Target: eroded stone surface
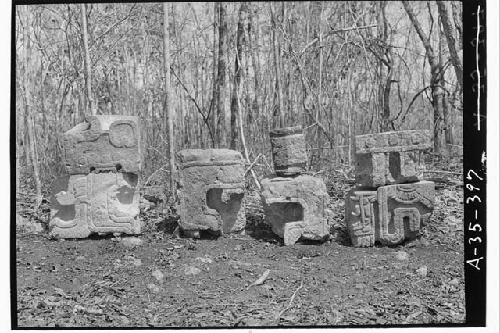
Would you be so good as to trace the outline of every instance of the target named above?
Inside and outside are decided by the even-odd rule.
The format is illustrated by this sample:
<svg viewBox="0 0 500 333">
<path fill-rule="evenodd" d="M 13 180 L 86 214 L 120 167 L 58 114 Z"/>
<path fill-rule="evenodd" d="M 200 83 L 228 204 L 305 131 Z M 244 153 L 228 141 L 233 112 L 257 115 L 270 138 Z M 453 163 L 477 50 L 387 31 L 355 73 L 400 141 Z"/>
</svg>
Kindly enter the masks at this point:
<svg viewBox="0 0 500 333">
<path fill-rule="evenodd" d="M 179 205 L 177 210 L 180 216 L 179 224 L 185 235 L 202 230 L 209 230 L 222 233 L 240 232 L 244 229 L 246 221 L 245 216 L 244 190 L 245 188 L 244 165 L 241 153 L 227 149 L 188 149 L 178 152 L 177 156 L 179 176 L 178 185 L 178 191 Z"/>
<path fill-rule="evenodd" d="M 357 135 L 355 139 L 355 154 L 376 153 L 380 153 L 397 152 L 428 149 L 432 147 L 432 134 L 430 130 L 404 130 L 402 131 L 393 131 L 380 133 L 361 135 Z"/>
<path fill-rule="evenodd" d="M 432 213 L 434 205 L 435 190 L 435 186 L 434 182 L 428 181 L 420 181 L 420 182 L 409 184 L 400 184 L 383 186 L 377 189 L 377 199 L 379 207 L 379 223 L 376 237 L 380 243 L 387 245 L 393 245 L 401 243 L 404 239 L 414 239 L 418 234 L 422 225 L 426 223 Z"/>
<path fill-rule="evenodd" d="M 304 135 L 300 126 L 289 127 L 272 130 L 270 134 L 274 167 L 276 174 L 284 177 L 298 174 L 305 171 L 307 160 L 307 155 Z"/>
<path fill-rule="evenodd" d="M 140 133 L 138 124 L 138 117 L 132 116 L 109 115 L 87 116 L 86 121 L 77 125 L 62 135 L 63 157 L 67 172 L 72 175 L 81 174 L 86 174 L 93 171 L 110 171 L 130 173 L 138 173 L 140 169 Z"/>
<path fill-rule="evenodd" d="M 356 182 L 358 186 L 375 188 L 381 186 L 392 184 L 415 182 L 419 180 L 419 175 L 421 172 L 421 165 L 419 159 L 419 151 L 425 149 L 432 148 L 432 140 L 431 132 L 426 130 L 411 130 L 407 131 L 398 131 L 356 136 Z"/>
<path fill-rule="evenodd" d="M 421 165 L 419 159 L 418 153 L 406 151 L 404 152 L 376 153 L 362 154 L 356 154 L 356 182 L 358 186 L 374 188 L 381 186 L 392 184 L 415 182 L 419 180 L 419 176 L 422 171 Z"/>
<path fill-rule="evenodd" d="M 375 191 L 366 191 L 354 189 L 349 192 L 346 199 L 346 208 L 345 219 L 353 246 L 372 246 L 376 242 L 386 245 L 397 245 L 404 241 L 413 239 L 418 235 L 422 225 L 426 223 L 432 213 L 435 193 L 435 183 L 428 181 L 421 181 L 417 183 L 388 185 L 380 187 Z"/>
<path fill-rule="evenodd" d="M 136 189 L 138 178 L 136 174 L 120 173 L 91 173 L 87 175 L 72 175 L 62 177 L 55 181 L 53 185 L 51 200 L 51 219 L 49 225 L 50 235 L 57 238 L 86 238 L 92 233 L 115 233 L 136 234 L 140 233 L 141 226 L 138 218 L 139 212 L 139 193 Z"/>
<path fill-rule="evenodd" d="M 261 181 L 262 189 L 261 193 L 264 206 L 265 221 L 271 225 L 273 232 L 284 239 L 285 245 L 291 245 L 300 239 L 317 240 L 323 240 L 329 233 L 328 227 L 324 213 L 328 198 L 325 184 L 321 179 L 307 175 L 302 175 L 291 178 L 278 177 L 265 179 Z"/>
<path fill-rule="evenodd" d="M 378 219 L 377 191 L 363 191 L 352 189 L 347 195 L 346 199 L 345 214 L 346 224 L 351 240 L 353 246 L 360 247 L 367 247 L 375 245 L 375 226 Z"/>
</svg>

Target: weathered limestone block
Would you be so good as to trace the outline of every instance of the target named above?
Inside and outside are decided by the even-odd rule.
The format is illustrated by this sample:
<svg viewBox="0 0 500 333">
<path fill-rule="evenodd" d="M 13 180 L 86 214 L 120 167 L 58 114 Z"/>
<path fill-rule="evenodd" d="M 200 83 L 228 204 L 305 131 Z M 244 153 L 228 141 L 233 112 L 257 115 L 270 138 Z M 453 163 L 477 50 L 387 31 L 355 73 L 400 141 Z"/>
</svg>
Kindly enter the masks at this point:
<svg viewBox="0 0 500 333">
<path fill-rule="evenodd" d="M 355 137 L 356 154 L 372 153 L 382 153 L 408 151 L 417 150 L 421 150 L 430 148 L 432 144 L 432 134 L 430 130 L 405 130 L 401 131 L 393 131 L 373 134 L 359 135 Z"/>
<path fill-rule="evenodd" d="M 432 146 L 432 135 L 431 131 L 425 130 L 406 130 L 356 136 L 355 140 L 356 150 L 356 182 L 358 186 L 372 188 L 390 184 L 394 184 L 412 182 L 418 181 L 418 176 L 420 172 L 420 167 L 418 151 L 431 148 Z"/>
<path fill-rule="evenodd" d="M 305 141 L 301 126 L 297 126 L 295 127 L 291 127 L 281 128 L 270 131 L 270 135 L 274 167 L 276 174 L 283 177 L 295 175 L 305 171 L 307 160 L 307 155 Z"/>
<path fill-rule="evenodd" d="M 348 230 L 353 246 L 361 247 L 372 246 L 377 242 L 386 245 L 397 245 L 406 240 L 413 240 L 418 234 L 422 225 L 426 223 L 432 213 L 435 191 L 435 183 L 428 181 L 421 181 L 416 183 L 388 185 L 380 187 L 375 191 L 366 191 L 354 189 L 349 192 L 346 199 L 346 208 L 345 217 Z"/>
<path fill-rule="evenodd" d="M 244 163 L 240 152 L 227 149 L 186 149 L 178 152 L 177 157 L 179 174 L 178 187 L 179 206 L 177 210 L 180 216 L 179 226 L 188 234 L 194 234 L 201 230 L 209 230 L 223 234 L 243 231 L 246 223 L 245 214 L 244 192 L 245 186 Z"/>
<path fill-rule="evenodd" d="M 434 182 L 428 181 L 420 181 L 420 182 L 408 184 L 400 184 L 384 186 L 377 189 L 377 199 L 379 207 L 379 224 L 377 227 L 376 239 L 382 244 L 387 245 L 395 245 L 401 243 L 406 239 L 410 240 L 415 238 L 418 234 L 422 225 L 426 223 L 432 213 L 434 205 L 435 190 L 435 186 Z"/>
<path fill-rule="evenodd" d="M 284 239 L 284 245 L 292 245 L 300 239 L 317 240 L 323 240 L 329 233 L 327 223 L 324 213 L 328 198 L 325 184 L 321 179 L 307 175 L 302 175 L 292 178 L 285 178 L 279 177 L 263 179 L 261 183 L 262 187 L 261 193 L 264 206 L 265 221 L 271 225 L 273 232 Z"/>
<path fill-rule="evenodd" d="M 86 238 L 92 233 L 114 233 L 139 234 L 142 227 L 138 218 L 139 212 L 139 193 L 136 189 L 138 178 L 136 174 L 107 172 L 109 173 L 91 173 L 87 175 L 72 175 L 62 177 L 55 181 L 53 185 L 51 200 L 51 219 L 49 225 L 50 235 L 56 238 Z"/>
<path fill-rule="evenodd" d="M 68 174 L 86 174 L 94 171 L 115 171 L 129 173 L 138 173 L 140 170 L 140 139 L 139 122 L 138 117 L 132 116 L 110 115 L 101 115 L 97 116 L 87 116 L 85 122 L 79 124 L 62 135 L 63 157 Z"/>
<path fill-rule="evenodd" d="M 353 246 L 360 247 L 369 247 L 375 245 L 375 235 L 376 221 L 378 221 L 377 191 L 361 191 L 353 188 L 348 194 L 346 198 L 345 215 L 346 223 L 351 240 Z"/>
</svg>

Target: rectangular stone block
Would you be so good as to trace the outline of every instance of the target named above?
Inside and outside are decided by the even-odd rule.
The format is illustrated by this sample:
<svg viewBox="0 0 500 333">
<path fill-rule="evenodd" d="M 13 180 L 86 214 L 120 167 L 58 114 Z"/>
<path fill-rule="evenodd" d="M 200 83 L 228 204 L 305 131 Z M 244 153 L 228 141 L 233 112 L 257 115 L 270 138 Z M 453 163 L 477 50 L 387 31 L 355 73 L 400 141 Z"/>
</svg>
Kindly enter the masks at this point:
<svg viewBox="0 0 500 333">
<path fill-rule="evenodd" d="M 284 245 L 291 245 L 295 243 L 300 239 L 317 240 L 323 240 L 329 233 L 328 227 L 324 212 L 329 197 L 326 190 L 326 186 L 321 179 L 307 175 L 301 175 L 293 178 L 276 177 L 263 179 L 261 183 L 262 189 L 261 195 L 264 206 L 265 221 L 272 227 L 273 232 L 284 239 Z"/>
<path fill-rule="evenodd" d="M 346 199 L 345 221 L 353 246 L 372 246 L 376 243 L 387 245 L 397 245 L 404 241 L 413 239 L 418 235 L 422 225 L 426 223 L 432 213 L 435 193 L 435 183 L 428 181 L 421 181 L 416 183 L 388 185 L 380 187 L 375 191 L 366 191 L 354 189 L 349 192 Z"/>
<path fill-rule="evenodd" d="M 377 191 L 363 191 L 352 189 L 348 194 L 346 198 L 345 211 L 345 219 L 349 235 L 353 246 L 360 247 L 369 247 L 375 245 L 375 233 L 376 221 L 378 221 Z"/>
<path fill-rule="evenodd" d="M 407 239 L 414 239 L 418 234 L 422 225 L 426 223 L 431 215 L 434 207 L 435 187 L 434 182 L 428 181 L 420 181 L 420 182 L 408 184 L 400 184 L 384 186 L 377 189 L 377 199 L 379 207 L 379 223 L 376 229 L 377 233 L 376 238 L 381 244 L 388 245 L 395 245 L 400 243 Z"/>
<path fill-rule="evenodd" d="M 141 167 L 140 138 L 139 122 L 138 117 L 132 116 L 110 115 L 100 115 L 98 116 L 87 116 L 85 122 L 79 124 L 70 130 L 64 133 L 62 137 L 63 157 L 66 169 L 69 174 L 87 174 L 93 171 L 107 171 L 131 173 L 138 173 Z"/>
<path fill-rule="evenodd" d="M 304 135 L 301 126 L 297 126 L 295 127 L 288 127 L 275 129 L 270 132 L 270 137 L 272 150 L 273 162 L 275 171 L 278 176 L 285 177 L 299 174 L 306 170 L 307 159 L 307 155 Z"/>
<path fill-rule="evenodd" d="M 432 148 L 432 132 L 429 130 L 405 130 L 403 131 L 393 131 L 380 133 L 361 135 L 357 135 L 355 138 L 355 154 L 378 153 L 400 152 L 415 150 L 422 150 Z"/>
<path fill-rule="evenodd" d="M 139 193 L 137 189 L 138 176 L 130 173 L 91 173 L 87 175 L 72 175 L 62 177 L 53 182 L 51 200 L 51 217 L 49 225 L 50 236 L 57 238 L 86 238 L 92 233 L 115 233 L 136 234 L 140 233 L 141 225 L 138 218 L 139 212 Z"/>
<path fill-rule="evenodd" d="M 422 168 L 418 152 L 403 151 L 405 152 L 376 153 L 358 154 L 355 155 L 355 179 L 357 186 L 362 187 L 376 188 L 384 185 L 404 183 L 415 182 L 419 180 L 419 176 L 422 172 Z"/>
<path fill-rule="evenodd" d="M 385 185 L 412 182 L 417 182 L 421 170 L 421 165 L 419 162 L 419 151 L 432 148 L 432 135 L 431 131 L 425 130 L 405 130 L 363 135 L 356 136 L 355 140 L 356 180 L 357 186 L 374 188 Z"/>
<path fill-rule="evenodd" d="M 186 149 L 178 152 L 177 157 L 179 175 L 177 192 L 179 200 L 179 204 L 177 208 L 180 218 L 179 225 L 183 231 L 192 234 L 204 230 L 208 230 L 223 234 L 242 231 L 246 224 L 244 195 L 245 185 L 245 174 L 244 163 L 240 152 L 227 149 Z"/>
</svg>

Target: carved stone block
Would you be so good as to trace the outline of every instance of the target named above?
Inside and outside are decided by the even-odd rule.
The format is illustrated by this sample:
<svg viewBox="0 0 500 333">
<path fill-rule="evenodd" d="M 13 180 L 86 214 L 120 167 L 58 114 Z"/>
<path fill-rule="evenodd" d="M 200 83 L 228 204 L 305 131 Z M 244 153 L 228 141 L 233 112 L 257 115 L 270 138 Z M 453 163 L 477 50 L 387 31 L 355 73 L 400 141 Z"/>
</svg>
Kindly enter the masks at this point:
<svg viewBox="0 0 500 333">
<path fill-rule="evenodd" d="M 91 173 L 87 175 L 72 175 L 59 178 L 53 184 L 51 200 L 51 217 L 49 225 L 50 235 L 56 238 L 86 238 L 92 233 L 114 233 L 139 234 L 142 227 L 138 218 L 139 212 L 139 193 L 136 188 L 138 180 L 137 175 L 126 173 Z"/>
<path fill-rule="evenodd" d="M 346 200 L 345 220 L 353 246 L 373 246 L 375 242 L 387 245 L 397 245 L 406 240 L 414 239 L 418 234 L 422 225 L 426 223 L 432 213 L 435 191 L 435 183 L 428 181 L 421 181 L 417 183 L 388 185 L 380 187 L 375 191 L 366 191 L 354 189 L 348 193 Z"/>
<path fill-rule="evenodd" d="M 355 178 L 357 186 L 364 187 L 375 188 L 381 186 L 392 184 L 415 182 L 419 180 L 418 176 L 421 172 L 418 153 L 412 152 L 392 152 L 388 153 L 380 153 L 356 154 L 356 169 Z"/>
<path fill-rule="evenodd" d="M 62 137 L 63 155 L 66 169 L 69 174 L 86 174 L 92 172 L 109 171 L 131 173 L 138 173 L 140 170 L 141 155 L 140 157 L 140 134 L 138 117 L 132 116 L 110 115 L 101 115 L 97 116 L 88 116 L 84 123 L 79 124 L 70 130 L 64 133 Z"/>
<path fill-rule="evenodd" d="M 432 147 L 432 139 L 431 132 L 426 130 L 410 130 L 408 131 L 398 131 L 364 135 L 356 136 L 356 182 L 358 186 L 374 188 L 385 185 L 412 182 L 417 182 L 421 169 L 419 159 L 418 151 Z"/>
<path fill-rule="evenodd" d="M 179 226 L 188 234 L 195 234 L 201 230 L 209 230 L 221 233 L 241 232 L 246 225 L 244 196 L 245 182 L 245 175 L 244 165 L 241 153 L 227 149 L 186 149 L 178 152 L 177 156 L 179 176 L 177 193 L 179 199 L 178 212 L 180 216 Z"/>
<path fill-rule="evenodd" d="M 352 189 L 348 194 L 346 198 L 345 213 L 346 224 L 351 240 L 353 246 L 360 247 L 369 247 L 375 245 L 375 233 L 376 221 L 378 221 L 377 191 L 363 191 Z"/>
<path fill-rule="evenodd" d="M 329 233 L 327 223 L 324 213 L 328 198 L 325 184 L 321 179 L 307 175 L 302 175 L 292 178 L 283 178 L 279 177 L 263 179 L 261 183 L 262 187 L 261 194 L 264 206 L 265 221 L 270 224 L 274 233 L 283 238 L 285 245 L 291 245 L 300 239 L 317 240 L 323 240 Z"/>
<path fill-rule="evenodd" d="M 277 175 L 285 177 L 295 175 L 305 171 L 307 160 L 307 155 L 304 135 L 300 126 L 275 129 L 271 131 L 270 134 L 271 143 L 274 168 Z"/>
<path fill-rule="evenodd" d="M 409 151 L 428 149 L 432 147 L 432 134 L 430 130 L 404 130 L 402 131 L 393 131 L 380 133 L 361 135 L 357 135 L 355 138 L 355 149 L 356 154 L 377 153 L 383 153 Z"/>
<path fill-rule="evenodd" d="M 395 245 L 400 243 L 407 239 L 414 239 L 418 234 L 422 225 L 426 223 L 432 213 L 434 205 L 435 190 L 435 186 L 434 182 L 428 181 L 421 181 L 416 183 L 389 185 L 381 187 L 377 189 L 377 199 L 379 207 L 379 224 L 377 227 L 376 239 L 382 244 L 387 245 Z"/>
</svg>

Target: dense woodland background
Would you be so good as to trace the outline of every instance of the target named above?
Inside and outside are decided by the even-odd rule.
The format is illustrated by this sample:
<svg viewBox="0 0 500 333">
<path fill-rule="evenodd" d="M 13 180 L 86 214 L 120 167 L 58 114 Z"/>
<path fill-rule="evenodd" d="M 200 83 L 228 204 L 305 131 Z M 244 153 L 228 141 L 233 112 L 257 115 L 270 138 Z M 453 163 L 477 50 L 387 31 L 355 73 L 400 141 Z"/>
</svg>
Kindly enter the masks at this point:
<svg viewBox="0 0 500 333">
<path fill-rule="evenodd" d="M 401 129 L 434 129 L 434 156 L 441 157 L 460 152 L 462 143 L 462 7 L 460 2 L 442 1 L 400 2 L 368 1 L 326 2 L 298 2 L 69 4 L 17 6 L 15 10 L 16 84 L 16 188 L 18 192 L 33 190 L 39 204 L 54 178 L 63 174 L 59 136 L 91 114 L 119 114 L 139 116 L 142 122 L 143 186 L 155 184 L 167 185 L 170 177 L 169 159 L 173 152 L 186 148 L 226 147 L 241 150 L 260 178 L 272 162 L 268 131 L 277 126 L 302 125 L 305 129 L 310 159 L 309 168 L 317 171 L 327 164 L 343 166 L 347 171 L 351 167 L 354 135 Z M 169 131 L 170 119 L 174 131 Z"/>
</svg>

